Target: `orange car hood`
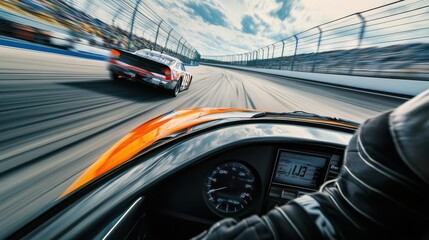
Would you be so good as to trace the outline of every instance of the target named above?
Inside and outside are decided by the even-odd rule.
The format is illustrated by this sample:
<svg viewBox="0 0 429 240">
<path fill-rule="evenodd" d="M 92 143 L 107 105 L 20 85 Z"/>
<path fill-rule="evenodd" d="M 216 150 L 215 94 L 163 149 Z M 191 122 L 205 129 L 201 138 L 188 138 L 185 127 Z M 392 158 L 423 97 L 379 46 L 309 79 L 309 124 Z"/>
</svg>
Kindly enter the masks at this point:
<svg viewBox="0 0 429 240">
<path fill-rule="evenodd" d="M 155 118 L 141 125 L 125 136 L 104 154 L 94 163 L 60 196 L 64 196 L 105 173 L 129 160 L 134 156 L 158 140 L 184 129 L 206 122 L 219 119 L 234 117 L 249 117 L 258 112 L 254 110 L 237 108 L 196 108 L 192 109 L 179 109 Z M 244 113 L 248 113 L 247 116 L 243 116 Z"/>
</svg>

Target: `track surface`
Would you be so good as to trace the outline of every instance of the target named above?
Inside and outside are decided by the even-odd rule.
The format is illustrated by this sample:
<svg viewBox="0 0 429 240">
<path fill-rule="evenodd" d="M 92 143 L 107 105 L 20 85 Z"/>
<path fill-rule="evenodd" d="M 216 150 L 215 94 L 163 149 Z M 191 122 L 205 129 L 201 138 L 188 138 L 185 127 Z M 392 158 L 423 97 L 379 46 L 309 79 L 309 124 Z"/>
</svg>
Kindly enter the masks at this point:
<svg viewBox="0 0 429 240">
<path fill-rule="evenodd" d="M 38 212 L 58 197 L 79 174 L 124 135 L 142 123 L 156 116 L 177 108 L 202 106 L 207 107 L 241 107 L 284 112 L 299 110 L 344 118 L 361 122 L 366 118 L 395 107 L 405 100 L 296 81 L 285 78 L 204 66 L 187 68 L 194 76 L 190 90 L 180 93 L 178 97 L 172 98 L 160 91 L 129 82 L 114 82 L 109 80 L 105 63 L 96 61 L 43 53 L 0 47 L 0 217 L 0 232 L 6 234 L 11 226 Z"/>
</svg>

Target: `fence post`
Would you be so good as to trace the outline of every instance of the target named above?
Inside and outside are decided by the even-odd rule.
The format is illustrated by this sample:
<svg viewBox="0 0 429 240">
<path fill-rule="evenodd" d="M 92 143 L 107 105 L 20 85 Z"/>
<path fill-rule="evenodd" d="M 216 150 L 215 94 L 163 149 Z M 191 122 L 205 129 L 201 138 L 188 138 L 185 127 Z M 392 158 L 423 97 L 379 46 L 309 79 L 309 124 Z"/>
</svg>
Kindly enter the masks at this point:
<svg viewBox="0 0 429 240">
<path fill-rule="evenodd" d="M 161 20 L 158 26 L 155 38 L 154 47 L 153 49 L 156 51 L 157 49 L 157 41 L 159 33 L 159 30 L 161 25 L 163 21 L 164 20 Z"/>
<path fill-rule="evenodd" d="M 139 6 L 142 0 L 138 0 L 136 3 L 133 13 L 131 21 L 131 25 L 129 34 L 128 39 L 128 45 L 127 50 L 130 51 L 131 46 L 131 42 L 132 38 L 134 25 L 136 14 L 138 10 L 138 6 Z"/>
<path fill-rule="evenodd" d="M 116 11 L 114 16 L 112 18 L 112 25 L 115 25 L 115 21 L 119 15 L 120 15 L 123 10 L 123 7 L 119 8 L 117 8 L 117 11 Z M 91 3 L 89 0 L 88 3 Z"/>
<path fill-rule="evenodd" d="M 275 46 L 275 44 L 272 44 L 272 46 L 273 46 L 271 59 L 272 61 L 271 60 L 271 65 L 269 66 L 270 68 L 271 69 L 273 65 L 274 61 L 273 62 L 274 58 Z"/>
<path fill-rule="evenodd" d="M 180 52 L 179 55 L 180 56 L 182 56 L 182 53 L 185 47 L 185 46 L 182 42 L 182 47 Z"/>
<path fill-rule="evenodd" d="M 291 71 L 295 70 L 294 69 L 294 64 L 297 51 L 298 45 L 298 38 L 295 34 L 294 36 L 295 40 L 295 49 L 293 58 L 292 62 Z"/>
<path fill-rule="evenodd" d="M 267 46 L 267 58 L 266 58 L 268 61 L 269 57 L 269 52 L 270 54 L 269 46 Z"/>
<path fill-rule="evenodd" d="M 189 58 L 190 49 L 187 47 L 186 48 L 184 54 L 185 57 L 188 58 Z"/>
<path fill-rule="evenodd" d="M 360 14 L 362 13 L 356 13 L 356 15 L 360 18 L 361 22 L 361 27 L 359 35 L 358 45 L 357 48 L 360 48 L 362 40 L 363 39 L 366 28 L 366 22 L 365 18 Z"/>
<path fill-rule="evenodd" d="M 183 53 L 184 56 L 187 57 L 188 57 L 188 56 L 190 49 L 189 45 L 185 45 L 185 49 Z"/>
<path fill-rule="evenodd" d="M 281 63 L 283 59 L 284 50 L 285 46 L 285 40 L 282 40 L 282 48 L 281 57 L 280 58 L 279 69 L 281 69 L 281 65 L 282 67 Z"/>
<path fill-rule="evenodd" d="M 179 40 L 179 41 L 177 45 L 177 47 L 175 53 L 178 54 L 178 52 L 181 40 L 184 38 L 182 36 Z"/>
<path fill-rule="evenodd" d="M 357 49 L 359 49 L 361 45 L 364 35 L 366 27 L 366 21 L 365 19 L 360 12 L 355 14 L 359 17 L 359 18 L 361 22 L 361 27 L 360 29 L 358 42 Z M 354 61 L 352 61 L 349 72 L 349 74 L 352 74 L 353 71 L 356 63 L 358 59 L 354 59 Z"/>
<path fill-rule="evenodd" d="M 272 44 L 273 48 L 272 55 L 272 60 L 274 58 L 275 44 Z"/>
<path fill-rule="evenodd" d="M 164 47 L 164 49 L 163 48 L 161 52 L 162 54 L 164 50 L 165 49 L 167 48 L 167 44 L 171 33 L 173 29 L 171 29 L 168 34 Z"/>
<path fill-rule="evenodd" d="M 319 35 L 317 48 L 315 56 L 313 61 L 312 72 L 314 72 L 316 63 L 316 61 L 315 61 L 318 57 L 318 55 L 321 43 L 323 31 L 322 30 L 319 25 L 318 27 L 317 25 L 317 27 L 319 31 Z"/>
</svg>

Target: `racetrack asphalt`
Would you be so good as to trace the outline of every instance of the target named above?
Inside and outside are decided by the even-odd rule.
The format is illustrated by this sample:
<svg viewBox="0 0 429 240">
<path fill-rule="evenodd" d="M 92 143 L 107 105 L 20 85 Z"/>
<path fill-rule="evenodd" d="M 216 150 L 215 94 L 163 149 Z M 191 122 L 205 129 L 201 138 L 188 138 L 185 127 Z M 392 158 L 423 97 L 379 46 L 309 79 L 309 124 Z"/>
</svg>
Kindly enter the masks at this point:
<svg viewBox="0 0 429 240">
<path fill-rule="evenodd" d="M 194 75 L 191 87 L 174 98 L 159 90 L 131 82 L 116 82 L 108 79 L 107 64 L 104 62 L 54 54 L 0 47 L 0 217 L 0 237 L 7 235 L 11 227 L 44 209 L 62 193 L 79 175 L 87 167 L 124 135 L 149 119 L 177 108 L 194 107 L 239 107 L 286 112 L 298 110 L 339 117 L 360 122 L 367 118 L 395 107 L 405 101 L 404 99 L 322 85 L 280 77 L 206 66 L 192 67 L 186 68 Z"/>
</svg>

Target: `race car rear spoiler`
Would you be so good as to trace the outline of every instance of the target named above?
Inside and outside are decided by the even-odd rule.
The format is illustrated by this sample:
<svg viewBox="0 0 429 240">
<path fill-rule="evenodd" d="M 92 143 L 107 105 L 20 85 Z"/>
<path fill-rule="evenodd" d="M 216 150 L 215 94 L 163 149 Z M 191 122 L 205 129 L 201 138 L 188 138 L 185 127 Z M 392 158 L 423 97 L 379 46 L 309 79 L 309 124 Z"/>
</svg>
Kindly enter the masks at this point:
<svg viewBox="0 0 429 240">
<path fill-rule="evenodd" d="M 168 78 L 170 77 L 171 71 L 170 67 L 168 65 L 151 60 L 137 55 L 136 54 L 125 51 L 117 49 L 112 49 L 111 53 L 111 57 L 108 62 L 114 63 L 112 62 L 117 61 L 141 69 L 154 73 L 165 75 L 167 79 Z"/>
</svg>

